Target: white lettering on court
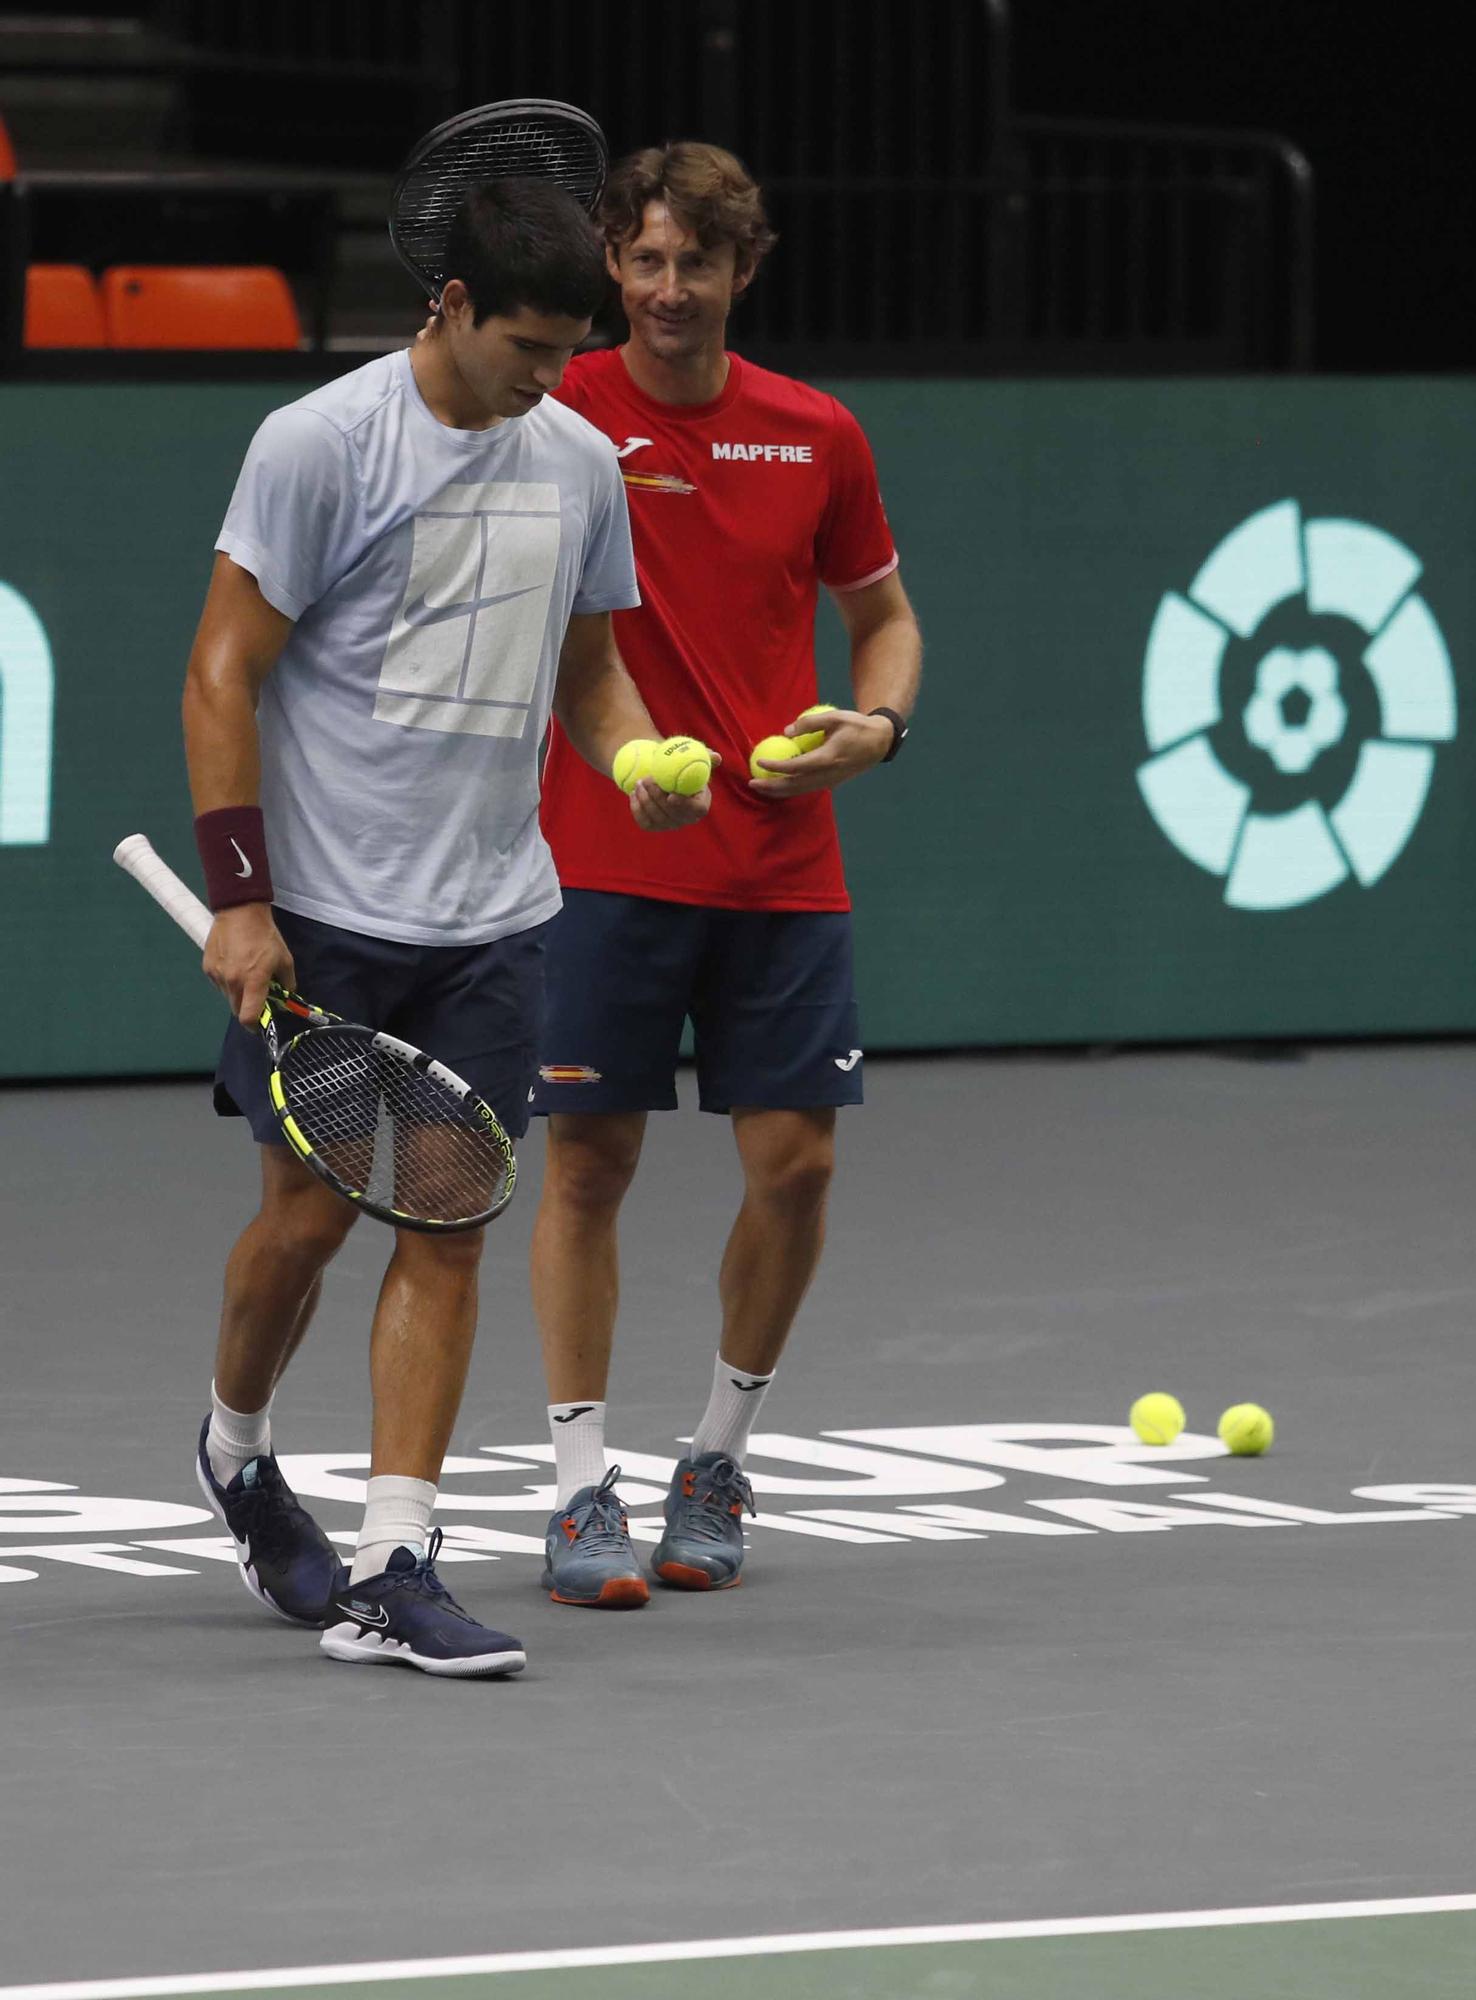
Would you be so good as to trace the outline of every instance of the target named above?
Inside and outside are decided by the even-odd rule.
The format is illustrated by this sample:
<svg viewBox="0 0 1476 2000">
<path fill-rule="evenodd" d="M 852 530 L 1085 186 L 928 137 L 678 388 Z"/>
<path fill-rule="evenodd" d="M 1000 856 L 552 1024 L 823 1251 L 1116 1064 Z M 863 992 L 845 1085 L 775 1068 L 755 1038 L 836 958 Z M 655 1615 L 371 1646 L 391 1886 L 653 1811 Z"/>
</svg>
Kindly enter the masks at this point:
<svg viewBox="0 0 1476 2000">
<path fill-rule="evenodd" d="M 862 1548 L 974 1543 L 998 1536 L 1045 1538 L 1175 1532 L 1193 1526 L 1324 1528 L 1352 1524 L 1452 1521 L 1476 1516 L 1476 1483 L 1423 1482 L 1360 1487 L 1351 1497 L 1374 1505 L 1342 1510 L 1215 1490 L 1186 1464 L 1229 1456 L 1216 1438 L 1187 1433 L 1170 1448 L 1146 1447 L 1124 1426 L 1005 1423 L 899 1427 L 808 1436 L 755 1433 L 746 1467 L 761 1509 L 747 1528 Z M 0 1477 L 0 1583 L 33 1582 L 53 1565 L 145 1581 L 193 1574 L 237 1559 L 234 1545 L 204 1508 L 150 1499 L 79 1494 L 69 1483 Z M 482 1562 L 542 1554 L 542 1525 L 557 1496 L 545 1473 L 556 1457 L 551 1443 L 539 1442 L 447 1457 L 436 1509 L 443 1515 L 523 1514 L 523 1529 L 446 1519 L 443 1562 Z M 303 1500 L 343 1505 L 356 1516 L 366 1497 L 368 1453 L 284 1453 L 281 1469 Z M 660 1512 L 677 1454 L 616 1451 L 633 1538 L 651 1544 L 663 1532 Z M 1022 1498 L 1015 1512 L 947 1498 L 1005 1487 L 1011 1475 L 1096 1488 L 1096 1492 Z M 1168 1485 L 1183 1489 L 1148 1502 L 1099 1489 Z M 324 1524 L 331 1541 L 347 1550 L 355 1544 L 357 1527 Z"/>
</svg>

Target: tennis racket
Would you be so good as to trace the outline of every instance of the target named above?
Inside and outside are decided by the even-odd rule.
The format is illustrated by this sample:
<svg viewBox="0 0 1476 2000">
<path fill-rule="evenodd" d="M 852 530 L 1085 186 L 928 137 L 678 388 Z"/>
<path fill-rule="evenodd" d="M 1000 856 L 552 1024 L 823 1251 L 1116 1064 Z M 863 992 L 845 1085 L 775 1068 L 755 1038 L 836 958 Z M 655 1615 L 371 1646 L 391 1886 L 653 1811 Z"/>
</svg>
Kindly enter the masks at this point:
<svg viewBox="0 0 1476 2000">
<path fill-rule="evenodd" d="M 602 189 L 608 165 L 608 149 L 600 126 L 584 111 L 554 100 L 524 99 L 498 102 L 464 112 L 439 125 L 417 143 L 401 167 L 389 201 L 389 230 L 392 246 L 404 267 L 438 304 L 448 278 L 446 246 L 449 228 L 466 193 L 482 182 L 516 177 L 549 180 L 571 192 L 587 208 L 592 208 Z"/>
<path fill-rule="evenodd" d="M 491 1108 L 454 1072 L 394 1036 L 345 1021 L 273 982 L 259 1022 L 270 1067 L 269 1092 L 279 1126 L 290 1148 L 321 1180 L 364 1211 L 395 1226 L 445 1234 L 483 1226 L 507 1207 L 516 1186 L 516 1163 L 511 1142 Z M 156 854 L 146 837 L 135 833 L 118 844 L 113 857 L 203 950 L 214 920 L 211 912 Z"/>
</svg>

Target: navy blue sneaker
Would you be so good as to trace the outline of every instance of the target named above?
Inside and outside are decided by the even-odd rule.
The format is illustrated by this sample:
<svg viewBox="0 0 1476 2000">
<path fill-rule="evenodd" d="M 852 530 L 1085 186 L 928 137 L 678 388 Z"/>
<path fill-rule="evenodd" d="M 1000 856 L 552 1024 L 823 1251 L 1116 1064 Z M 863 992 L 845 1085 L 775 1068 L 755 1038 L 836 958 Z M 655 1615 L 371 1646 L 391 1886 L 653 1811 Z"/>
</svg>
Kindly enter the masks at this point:
<svg viewBox="0 0 1476 2000">
<path fill-rule="evenodd" d="M 629 1533 L 627 1517 L 615 1491 L 621 1468 L 614 1466 L 599 1485 L 586 1487 L 575 1493 L 567 1507 L 555 1510 L 548 1525 L 545 1544 L 546 1565 L 541 1582 L 557 1603 L 604 1608 L 637 1608 L 646 1604 L 650 1593 L 640 1569 Z"/>
<path fill-rule="evenodd" d="M 663 1582 L 678 1589 L 705 1590 L 732 1588 L 740 1584 L 745 1551 L 742 1527 L 744 1511 L 756 1515 L 751 1486 L 737 1462 L 727 1455 L 715 1452 L 677 1461 L 664 1508 L 666 1528 L 652 1556 L 653 1573 Z"/>
<path fill-rule="evenodd" d="M 207 1453 L 208 1417 L 201 1430 L 197 1454 L 197 1480 L 212 1510 L 226 1526 L 235 1544 L 241 1577 L 250 1593 L 275 1614 L 294 1624 L 321 1629 L 333 1593 L 347 1580 L 347 1570 L 317 1523 L 300 1504 L 271 1455 L 257 1456 L 223 1488 L 215 1478 Z"/>
<path fill-rule="evenodd" d="M 319 1650 L 336 1661 L 406 1665 L 437 1676 L 472 1677 L 513 1674 L 525 1668 L 526 1656 L 521 1641 L 479 1624 L 453 1598 L 433 1569 L 444 1538 L 441 1529 L 432 1529 L 425 1555 L 419 1558 L 407 1546 L 394 1549 L 386 1573 L 356 1583 L 344 1582 L 331 1604 Z"/>
</svg>

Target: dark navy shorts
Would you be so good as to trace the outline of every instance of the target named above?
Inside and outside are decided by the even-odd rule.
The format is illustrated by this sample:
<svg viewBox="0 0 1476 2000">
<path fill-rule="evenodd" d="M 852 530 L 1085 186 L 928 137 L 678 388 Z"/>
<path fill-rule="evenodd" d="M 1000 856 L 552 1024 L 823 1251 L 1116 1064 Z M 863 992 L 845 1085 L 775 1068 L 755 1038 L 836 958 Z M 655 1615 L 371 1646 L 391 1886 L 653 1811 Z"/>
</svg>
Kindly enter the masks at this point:
<svg viewBox="0 0 1476 2000">
<path fill-rule="evenodd" d="M 293 955 L 297 988 L 306 999 L 351 1021 L 394 1034 L 431 1055 L 461 1076 L 491 1107 L 512 1138 L 525 1134 L 543 1010 L 545 943 L 551 927 L 548 922 L 487 944 L 431 947 L 366 936 L 275 908 L 276 925 Z M 267 1092 L 268 1062 L 260 1036 L 232 1020 L 225 1036 L 215 1078 L 215 1109 L 222 1116 L 245 1115 L 259 1144 L 284 1144 Z"/>
<path fill-rule="evenodd" d="M 849 913 L 735 912 L 597 891 L 564 890 L 564 908 L 548 928 L 548 1004 L 533 1103 L 534 1114 L 672 1109 L 677 1105 L 675 1074 L 685 1018 L 692 1020 L 701 1109 L 723 1114 L 736 1107 L 803 1109 L 858 1104 L 863 1096 Z"/>
</svg>

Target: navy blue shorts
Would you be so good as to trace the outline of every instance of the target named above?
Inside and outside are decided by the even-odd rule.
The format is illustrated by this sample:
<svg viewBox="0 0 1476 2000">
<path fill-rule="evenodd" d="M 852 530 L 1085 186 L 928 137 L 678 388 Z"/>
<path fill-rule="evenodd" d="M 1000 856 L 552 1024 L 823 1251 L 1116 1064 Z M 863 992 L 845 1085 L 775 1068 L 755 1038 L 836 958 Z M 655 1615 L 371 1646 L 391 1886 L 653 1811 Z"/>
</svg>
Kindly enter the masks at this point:
<svg viewBox="0 0 1476 2000">
<path fill-rule="evenodd" d="M 675 1109 L 675 1074 L 685 1017 L 693 1023 L 700 1106 L 723 1114 L 736 1107 L 806 1109 L 861 1103 L 862 1063 L 853 980 L 850 916 L 846 913 L 744 912 L 693 906 L 600 891 L 564 890 L 564 909 L 549 925 L 547 1010 L 533 1105 L 535 1114 Z"/>
<path fill-rule="evenodd" d="M 484 945 L 430 947 L 367 936 L 274 908 L 276 925 L 293 955 L 298 990 L 310 1001 L 351 1021 L 394 1034 L 432 1055 L 463 1078 L 489 1104 L 514 1140 L 526 1132 L 543 1009 L 545 946 L 549 922 Z M 259 1144 L 284 1144 L 267 1093 L 268 1064 L 260 1036 L 232 1020 L 225 1036 L 215 1078 L 215 1109 L 222 1116 L 245 1115 Z"/>
</svg>

